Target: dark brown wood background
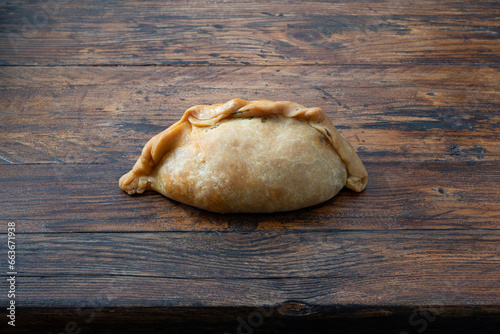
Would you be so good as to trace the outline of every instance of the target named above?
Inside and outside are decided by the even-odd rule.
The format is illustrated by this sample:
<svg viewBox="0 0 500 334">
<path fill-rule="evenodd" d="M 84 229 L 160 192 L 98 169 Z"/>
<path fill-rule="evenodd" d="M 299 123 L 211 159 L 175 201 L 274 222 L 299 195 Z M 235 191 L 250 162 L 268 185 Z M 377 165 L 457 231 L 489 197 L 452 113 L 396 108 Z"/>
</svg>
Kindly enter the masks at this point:
<svg viewBox="0 0 500 334">
<path fill-rule="evenodd" d="M 499 114 L 500 102 L 500 4 L 494 1 L 62 1 L 0 1 L 0 219 L 2 235 L 1 276 L 6 291 L 7 224 L 15 221 L 17 234 L 17 327 L 9 332 L 114 332 L 209 330 L 223 332 L 278 332 L 284 328 L 306 332 L 328 325 L 334 332 L 415 333 L 470 332 L 471 328 L 494 331 L 500 324 Z M 222 215 L 206 212 L 167 199 L 153 192 L 131 198 L 118 188 L 118 178 L 132 167 L 147 139 L 172 124 L 192 105 L 224 102 L 235 97 L 247 99 L 290 100 L 311 107 L 322 107 L 359 153 L 369 172 L 368 188 L 360 194 L 345 190 L 324 204 L 294 212 L 262 215 Z M 8 302 L 6 292 L 0 295 L 3 313 Z"/>
</svg>

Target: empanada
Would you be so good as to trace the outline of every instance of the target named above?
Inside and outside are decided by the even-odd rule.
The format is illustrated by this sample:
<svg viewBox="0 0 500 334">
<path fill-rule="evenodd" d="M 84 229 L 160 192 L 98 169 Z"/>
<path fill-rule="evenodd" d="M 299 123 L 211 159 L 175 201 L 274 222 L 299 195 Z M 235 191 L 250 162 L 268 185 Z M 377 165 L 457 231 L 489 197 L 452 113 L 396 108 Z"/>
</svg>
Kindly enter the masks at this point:
<svg viewBox="0 0 500 334">
<path fill-rule="evenodd" d="M 339 133 L 326 113 L 321 108 L 308 108 L 292 102 L 252 101 L 234 99 L 223 104 L 195 106 L 187 110 L 179 121 L 149 140 L 132 170 L 120 178 L 119 187 L 129 194 L 140 193 L 150 189 L 158 192 L 171 199 L 210 211 L 222 213 L 255 213 L 289 211 L 321 203 L 333 197 L 345 186 L 359 192 L 366 187 L 367 173 L 360 159 L 344 136 Z"/>
</svg>

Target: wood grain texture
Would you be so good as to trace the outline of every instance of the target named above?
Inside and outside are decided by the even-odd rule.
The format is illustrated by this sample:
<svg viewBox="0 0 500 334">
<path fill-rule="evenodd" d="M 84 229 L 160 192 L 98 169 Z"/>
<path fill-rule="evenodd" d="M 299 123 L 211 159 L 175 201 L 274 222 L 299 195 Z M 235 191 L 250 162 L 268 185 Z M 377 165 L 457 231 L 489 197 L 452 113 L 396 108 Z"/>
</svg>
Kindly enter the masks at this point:
<svg viewBox="0 0 500 334">
<path fill-rule="evenodd" d="M 227 1 L 137 1 L 109 2 L 101 0 L 89 1 L 17 1 L 13 3 L 2 1 L 0 9 L 0 58 L 4 65 L 59 65 L 63 64 L 110 65 L 152 64 L 163 65 L 231 65 L 336 64 L 482 63 L 498 64 L 500 51 L 498 21 L 500 10 L 497 1 L 367 1 L 249 1 L 245 0 Z"/>
<path fill-rule="evenodd" d="M 456 162 L 451 165 L 446 162 L 394 163 L 369 163 L 365 164 L 371 178 L 367 189 L 359 194 L 344 188 L 337 196 L 323 204 L 289 213 L 267 214 L 217 214 L 204 211 L 170 200 L 154 192 L 136 196 L 129 196 L 118 188 L 118 179 L 130 166 L 98 164 L 65 164 L 3 165 L 0 180 L 3 186 L 0 193 L 4 199 L 2 205 L 3 219 L 17 221 L 19 233 L 46 233 L 103 231 L 116 232 L 137 231 L 191 231 L 247 233 L 260 230 L 279 231 L 370 230 L 390 230 L 477 229 L 498 230 L 500 213 L 498 205 L 499 189 L 493 185 L 500 182 L 497 163 Z"/>
<path fill-rule="evenodd" d="M 160 318 L 175 324 L 174 316 L 200 320 L 200 314 L 225 322 L 217 327 L 231 327 L 226 322 L 248 314 L 257 308 L 261 312 L 265 308 L 267 325 L 278 319 L 290 326 L 290 321 L 299 315 L 315 325 L 320 319 L 363 319 L 369 323 L 378 317 L 399 315 L 395 328 L 400 330 L 408 327 L 408 315 L 427 310 L 439 315 L 440 321 L 465 316 L 483 319 L 480 327 L 491 323 L 500 310 L 497 304 L 500 292 L 497 280 L 499 273 L 499 259 L 495 256 L 500 240 L 499 232 L 441 231 L 410 231 L 397 235 L 393 231 L 377 232 L 349 232 L 342 233 L 294 233 L 264 232 L 248 234 L 152 233 L 89 233 L 46 235 L 22 235 L 19 241 L 22 272 L 19 277 L 19 308 L 62 309 L 67 321 L 78 321 L 92 313 L 109 323 L 129 312 L 140 322 L 142 311 L 133 310 L 140 295 L 142 307 L 169 310 L 170 316 Z M 103 312 L 106 307 L 117 313 L 111 316 Z M 190 314 L 200 306 L 204 307 L 196 314 Z M 179 307 L 186 309 L 181 314 L 177 313 Z M 158 320 L 152 313 L 151 319 Z"/>
<path fill-rule="evenodd" d="M 18 326 L 12 332 L 158 333 L 207 332 L 230 333 L 315 333 L 330 328 L 334 333 L 496 333 L 500 324 L 500 259 L 499 154 L 500 58 L 498 1 L 387 1 L 253 1 L 249 0 L 207 1 L 65 1 L 0 1 L 0 227 L 0 247 L 6 255 L 6 223 L 16 222 Z M 172 201 L 152 192 L 132 197 L 118 189 L 118 178 L 131 168 L 147 140 L 179 119 L 183 112 L 192 105 L 224 102 L 232 98 L 286 100 L 325 109 L 356 150 L 369 171 L 368 189 L 359 194 L 345 189 L 324 204 L 292 212 L 272 214 L 213 214 Z M 242 319 L 250 323 L 268 309 L 261 325 L 240 329 Z M 2 292 L 0 317 L 6 319 L 7 296 Z M 0 276 L 5 285 L 7 277 L 3 266 Z"/>
<path fill-rule="evenodd" d="M 497 143 L 499 135 L 500 66 L 469 67 L 461 66 L 409 66 L 387 67 L 362 66 L 280 67 L 224 67 L 197 68 L 117 67 L 82 68 L 78 67 L 0 67 L 0 119 L 0 163 L 103 163 L 126 162 L 132 166 L 147 140 L 179 119 L 185 110 L 193 105 L 220 103 L 236 97 L 248 99 L 290 100 L 311 107 L 322 107 L 331 117 L 338 128 L 350 141 L 364 161 L 378 161 L 409 162 L 428 160 L 450 161 L 497 161 L 500 153 Z"/>
<path fill-rule="evenodd" d="M 186 279 L 158 278 L 146 276 L 80 276 L 76 275 L 37 277 L 20 277 L 20 283 L 25 287 L 21 290 L 24 297 L 20 299 L 19 304 L 21 308 L 33 307 L 62 307 L 69 308 L 98 306 L 103 307 L 134 307 L 137 303 L 137 296 L 143 296 L 143 307 L 201 307 L 253 307 L 276 307 L 298 299 L 302 304 L 315 306 L 320 309 L 332 306 L 364 305 L 364 310 L 372 308 L 372 312 L 395 306 L 405 309 L 409 307 L 426 307 L 439 306 L 451 312 L 465 306 L 474 307 L 480 312 L 489 309 L 492 313 L 500 311 L 497 304 L 499 290 L 492 272 L 477 276 L 475 282 L 462 278 L 453 278 L 438 275 L 438 279 L 452 279 L 444 282 L 427 279 L 410 279 L 403 277 L 383 277 L 384 284 L 383 288 L 371 278 L 297 278 L 275 279 Z M 493 289 L 492 294 L 488 294 L 488 289 Z"/>
<path fill-rule="evenodd" d="M 176 233 L 83 233 L 38 235 L 22 235 L 18 237 L 18 272 L 25 276 L 91 276 L 95 275 L 114 276 L 138 276 L 174 279 L 241 279 L 270 279 L 291 278 L 325 279 L 330 282 L 339 279 L 351 279 L 353 287 L 357 280 L 373 281 L 370 294 L 359 294 L 355 299 L 352 291 L 342 291 L 344 298 L 353 298 L 352 304 L 382 304 L 391 305 L 405 300 L 399 295 L 396 299 L 392 293 L 387 293 L 388 283 L 385 278 L 408 279 L 416 286 L 422 285 L 432 276 L 438 289 L 444 289 L 453 280 L 458 294 L 465 293 L 479 298 L 471 298 L 467 303 L 491 304 L 500 298 L 500 288 L 496 278 L 500 273 L 500 261 L 495 253 L 500 245 L 500 233 L 496 231 L 390 231 L 331 231 L 303 233 L 275 231 L 261 231 L 247 234 L 186 232 Z M 428 298 L 421 293 L 405 291 L 407 302 L 422 303 Z M 318 296 L 328 304 L 333 304 L 326 293 Z M 310 284 L 311 291 L 326 290 Z M 289 295 L 286 300 L 298 299 L 298 295 Z M 180 306 L 191 299 L 182 300 L 176 299 Z M 276 289 L 280 294 L 288 289 Z M 226 303 L 225 298 L 221 298 L 219 302 Z M 206 294 L 200 298 L 210 299 Z"/>
</svg>

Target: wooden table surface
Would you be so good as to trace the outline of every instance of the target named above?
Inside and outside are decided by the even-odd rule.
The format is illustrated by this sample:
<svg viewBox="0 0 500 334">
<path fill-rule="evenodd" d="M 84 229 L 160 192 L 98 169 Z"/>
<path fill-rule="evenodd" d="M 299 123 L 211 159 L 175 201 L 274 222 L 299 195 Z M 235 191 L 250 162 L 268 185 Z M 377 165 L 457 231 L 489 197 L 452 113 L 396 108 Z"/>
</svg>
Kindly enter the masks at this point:
<svg viewBox="0 0 500 334">
<path fill-rule="evenodd" d="M 492 332 L 500 326 L 499 112 L 500 106 L 500 4 L 496 1 L 177 1 L 45 1 L 0 1 L 0 190 L 2 321 L 9 333 L 88 333 L 210 330 L 223 333 L 312 332 L 326 325 L 334 332 L 396 333 Z M 118 178 L 131 168 L 147 140 L 176 121 L 189 106 L 224 102 L 235 97 L 247 99 L 291 100 L 309 107 L 322 107 L 355 148 L 369 172 L 368 188 L 360 194 L 346 189 L 322 205 L 287 213 L 250 215 L 212 214 L 165 198 L 153 191 L 132 198 L 118 188 Z M 7 326 L 7 224 L 16 223 L 16 327 Z"/>
</svg>

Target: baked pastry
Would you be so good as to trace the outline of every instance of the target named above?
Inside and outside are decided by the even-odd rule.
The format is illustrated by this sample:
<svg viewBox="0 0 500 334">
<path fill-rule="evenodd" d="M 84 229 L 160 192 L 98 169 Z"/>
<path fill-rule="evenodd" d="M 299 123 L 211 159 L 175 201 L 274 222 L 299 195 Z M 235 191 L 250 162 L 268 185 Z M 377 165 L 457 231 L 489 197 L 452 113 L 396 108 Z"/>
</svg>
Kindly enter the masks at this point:
<svg viewBox="0 0 500 334">
<path fill-rule="evenodd" d="M 154 190 L 171 199 L 210 211 L 222 213 L 255 213 L 289 211 L 321 203 L 333 197 L 345 186 L 358 192 L 366 187 L 367 173 L 361 161 L 345 137 L 339 133 L 326 113 L 321 108 L 308 108 L 292 102 L 252 101 L 234 99 L 223 104 L 195 106 L 187 110 L 179 121 L 149 140 L 131 171 L 121 177 L 119 181 L 120 188 L 129 194 L 142 193 L 146 190 Z"/>
</svg>

